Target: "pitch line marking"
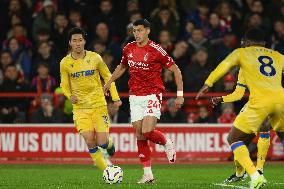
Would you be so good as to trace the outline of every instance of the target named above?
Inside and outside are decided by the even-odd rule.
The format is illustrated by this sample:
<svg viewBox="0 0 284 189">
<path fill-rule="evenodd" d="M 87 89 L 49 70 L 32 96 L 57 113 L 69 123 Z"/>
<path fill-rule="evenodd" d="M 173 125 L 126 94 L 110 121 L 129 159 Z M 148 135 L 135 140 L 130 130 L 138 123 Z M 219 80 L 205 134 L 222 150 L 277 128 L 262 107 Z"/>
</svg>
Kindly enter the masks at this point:
<svg viewBox="0 0 284 189">
<path fill-rule="evenodd" d="M 246 189 L 250 189 L 248 187 L 238 186 L 226 184 L 220 183 L 215 183 L 212 185 L 219 186 L 228 187 L 235 188 Z"/>
</svg>

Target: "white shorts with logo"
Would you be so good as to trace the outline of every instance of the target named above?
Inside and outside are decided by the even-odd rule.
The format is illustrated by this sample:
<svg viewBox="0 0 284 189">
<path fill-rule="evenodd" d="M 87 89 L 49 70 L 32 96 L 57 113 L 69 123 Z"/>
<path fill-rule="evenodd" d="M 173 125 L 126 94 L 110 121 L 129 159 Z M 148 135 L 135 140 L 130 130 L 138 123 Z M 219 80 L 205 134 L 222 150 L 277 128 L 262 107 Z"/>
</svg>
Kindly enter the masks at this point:
<svg viewBox="0 0 284 189">
<path fill-rule="evenodd" d="M 153 116 L 157 118 L 158 119 L 160 119 L 161 113 L 162 94 L 156 95 L 157 94 L 154 94 L 145 96 L 140 96 L 130 95 L 129 98 L 130 106 L 131 122 L 135 122 L 141 120 L 146 116 Z"/>
</svg>

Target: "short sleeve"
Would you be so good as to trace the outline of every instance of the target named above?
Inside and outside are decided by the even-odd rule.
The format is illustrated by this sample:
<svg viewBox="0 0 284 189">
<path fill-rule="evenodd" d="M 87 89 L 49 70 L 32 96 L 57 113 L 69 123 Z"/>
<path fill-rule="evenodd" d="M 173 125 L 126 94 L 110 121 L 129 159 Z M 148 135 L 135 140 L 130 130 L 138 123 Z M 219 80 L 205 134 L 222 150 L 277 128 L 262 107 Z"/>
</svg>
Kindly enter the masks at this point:
<svg viewBox="0 0 284 189">
<path fill-rule="evenodd" d="M 121 60 L 120 64 L 127 65 L 128 63 L 127 57 L 127 53 L 128 45 L 126 45 L 123 49 L 122 57 Z"/>
<path fill-rule="evenodd" d="M 175 64 L 174 60 L 167 54 L 166 55 L 161 57 L 161 62 L 163 66 L 163 67 L 168 68 L 169 68 L 174 64 Z"/>
</svg>

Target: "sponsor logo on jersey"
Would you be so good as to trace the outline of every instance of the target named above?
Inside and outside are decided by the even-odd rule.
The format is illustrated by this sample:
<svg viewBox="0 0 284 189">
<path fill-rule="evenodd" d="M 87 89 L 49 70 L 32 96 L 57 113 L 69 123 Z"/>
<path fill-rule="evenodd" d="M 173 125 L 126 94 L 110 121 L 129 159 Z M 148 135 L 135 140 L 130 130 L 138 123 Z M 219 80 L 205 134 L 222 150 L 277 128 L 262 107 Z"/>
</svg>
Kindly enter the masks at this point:
<svg viewBox="0 0 284 189">
<path fill-rule="evenodd" d="M 96 70 L 87 70 L 85 71 L 75 72 L 70 74 L 70 76 L 74 78 L 78 78 L 82 76 L 89 76 L 94 75 L 95 71 Z"/>
<path fill-rule="evenodd" d="M 128 60 L 128 63 L 129 67 L 133 67 L 139 69 L 148 70 L 149 69 L 149 65 L 143 62 L 137 62 L 132 60 Z"/>
</svg>

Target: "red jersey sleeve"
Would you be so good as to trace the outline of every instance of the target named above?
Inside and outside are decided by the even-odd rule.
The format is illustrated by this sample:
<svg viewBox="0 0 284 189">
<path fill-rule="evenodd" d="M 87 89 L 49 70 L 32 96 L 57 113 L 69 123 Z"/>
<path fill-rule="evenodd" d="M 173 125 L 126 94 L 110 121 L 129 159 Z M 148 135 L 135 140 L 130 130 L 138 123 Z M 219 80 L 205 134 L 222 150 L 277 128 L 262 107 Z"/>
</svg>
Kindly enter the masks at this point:
<svg viewBox="0 0 284 189">
<path fill-rule="evenodd" d="M 129 64 L 128 63 L 127 57 L 128 59 L 127 51 L 129 44 L 127 44 L 123 49 L 123 51 L 121 61 L 120 63 L 125 65 Z"/>
<path fill-rule="evenodd" d="M 174 64 L 175 64 L 174 60 L 170 57 L 164 49 L 159 45 L 159 46 L 160 47 L 155 49 L 159 52 L 156 54 L 158 54 L 160 61 L 163 67 L 168 68 L 169 68 Z"/>
</svg>

